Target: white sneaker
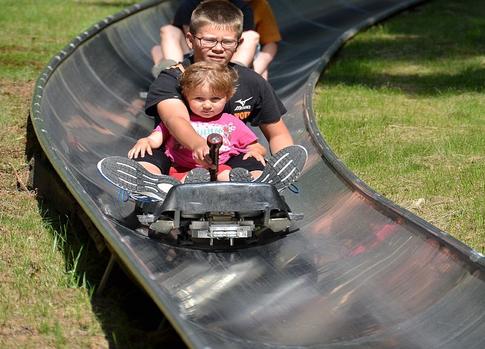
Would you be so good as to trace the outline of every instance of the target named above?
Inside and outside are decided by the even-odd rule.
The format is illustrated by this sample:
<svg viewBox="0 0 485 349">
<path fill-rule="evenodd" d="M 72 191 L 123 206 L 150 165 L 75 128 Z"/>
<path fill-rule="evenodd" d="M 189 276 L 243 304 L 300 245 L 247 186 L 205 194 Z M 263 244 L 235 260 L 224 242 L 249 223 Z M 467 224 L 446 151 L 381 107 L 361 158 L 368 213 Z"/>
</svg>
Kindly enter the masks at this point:
<svg viewBox="0 0 485 349">
<path fill-rule="evenodd" d="M 102 176 L 115 186 L 129 192 L 130 196 L 136 200 L 145 201 L 147 197 L 154 201 L 163 201 L 171 188 L 175 185 L 181 184 L 178 180 L 166 175 L 162 175 L 152 174 L 136 161 L 123 157 L 113 156 L 101 159 L 98 163 L 97 167 Z"/>
<path fill-rule="evenodd" d="M 278 191 L 282 191 L 297 180 L 301 173 L 304 167 L 308 157 L 307 149 L 300 145 L 291 145 L 279 151 L 275 155 L 268 159 L 262 173 L 254 182 L 266 183 L 274 185 Z"/>
</svg>

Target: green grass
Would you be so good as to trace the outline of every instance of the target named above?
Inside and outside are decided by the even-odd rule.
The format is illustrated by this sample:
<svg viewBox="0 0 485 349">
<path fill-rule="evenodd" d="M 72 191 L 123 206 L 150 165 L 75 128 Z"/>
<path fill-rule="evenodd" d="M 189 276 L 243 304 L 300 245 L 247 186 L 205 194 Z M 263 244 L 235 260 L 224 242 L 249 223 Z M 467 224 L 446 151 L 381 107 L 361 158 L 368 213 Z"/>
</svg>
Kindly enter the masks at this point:
<svg viewBox="0 0 485 349">
<path fill-rule="evenodd" d="M 34 193 L 17 189 L 18 182 L 27 183 L 28 169 L 25 162 L 26 124 L 33 85 L 42 69 L 52 57 L 79 33 L 98 21 L 131 5 L 134 1 L 65 1 L 55 0 L 17 1 L 3 0 L 0 15 L 0 25 L 2 32 L 0 36 L 0 154 L 0 256 L 0 348 L 106 348 L 117 340 L 123 348 L 137 342 L 143 346 L 143 334 L 126 327 L 129 322 L 126 315 L 119 311 L 115 300 L 121 296 L 108 293 L 108 297 L 93 302 L 93 288 L 86 276 L 94 267 L 103 268 L 107 260 L 86 261 L 93 255 L 94 246 L 88 239 L 78 239 L 69 225 L 52 220 L 44 208 L 40 208 Z"/>
<path fill-rule="evenodd" d="M 348 166 L 373 187 L 393 200 L 451 233 L 480 251 L 484 251 L 485 165 L 484 123 L 485 39 L 485 4 L 475 0 L 442 0 L 431 2 L 413 12 L 399 16 L 358 36 L 345 48 L 323 77 L 315 98 L 315 105 L 323 133 L 338 155 L 344 159 Z M 17 189 L 17 182 L 26 182 L 28 172 L 24 157 L 26 124 L 33 83 L 46 63 L 76 35 L 97 21 L 131 4 L 127 1 L 3 0 L 0 15 L 0 141 L 0 262 L 0 348 L 51 348 L 107 347 L 118 343 L 120 347 L 144 345 L 146 334 L 126 327 L 129 315 L 117 309 L 116 300 L 122 296 L 113 292 L 93 303 L 89 259 L 94 248 L 88 240 L 77 241 L 69 226 L 52 221 L 38 205 L 35 194 Z M 125 297 L 130 301 L 140 296 L 131 290 Z M 102 268 L 107 260 L 95 260 L 90 263 Z"/>
<path fill-rule="evenodd" d="M 2 34 L 0 38 L 0 75 L 4 78 L 11 78 L 25 80 L 36 78 L 40 70 L 45 66 L 49 59 L 78 34 L 96 22 L 136 2 L 133 1 L 115 1 L 111 0 L 97 1 L 81 0 L 77 1 L 45 0 L 36 1 L 18 0 L 3 0 L 0 15 L 0 22 L 2 26 Z"/>
<path fill-rule="evenodd" d="M 318 85 L 314 102 L 320 129 L 333 149 L 349 168 L 373 188 L 395 202 L 431 222 L 482 253 L 485 249 L 485 65 L 485 3 L 473 0 L 441 0 L 430 1 L 415 9 L 395 17 L 358 35 L 344 47 L 321 78 Z"/>
</svg>

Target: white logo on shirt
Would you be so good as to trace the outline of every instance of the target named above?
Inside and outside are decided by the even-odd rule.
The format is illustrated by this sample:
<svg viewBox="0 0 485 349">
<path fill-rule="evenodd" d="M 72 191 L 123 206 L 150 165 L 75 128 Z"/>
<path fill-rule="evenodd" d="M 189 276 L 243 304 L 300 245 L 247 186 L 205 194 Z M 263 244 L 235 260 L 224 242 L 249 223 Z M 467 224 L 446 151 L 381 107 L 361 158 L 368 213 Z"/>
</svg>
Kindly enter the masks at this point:
<svg viewBox="0 0 485 349">
<path fill-rule="evenodd" d="M 237 103 L 241 104 L 242 107 L 244 107 L 247 101 L 251 100 L 254 97 L 250 97 L 244 100 L 240 99 L 234 102 Z"/>
<path fill-rule="evenodd" d="M 249 105 L 247 106 L 245 105 L 246 103 L 247 102 L 253 98 L 254 97 L 250 97 L 244 100 L 240 99 L 234 102 L 240 104 L 240 106 L 238 106 L 233 110 L 235 111 L 246 110 L 250 110 L 251 108 L 251 106 Z"/>
</svg>

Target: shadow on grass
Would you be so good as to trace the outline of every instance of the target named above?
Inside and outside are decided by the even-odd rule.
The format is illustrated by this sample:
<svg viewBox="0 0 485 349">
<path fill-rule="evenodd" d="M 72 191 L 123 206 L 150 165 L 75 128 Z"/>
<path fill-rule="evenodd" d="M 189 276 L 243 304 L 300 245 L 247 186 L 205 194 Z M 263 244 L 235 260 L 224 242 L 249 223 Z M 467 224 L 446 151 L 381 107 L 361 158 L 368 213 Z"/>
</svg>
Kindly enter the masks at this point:
<svg viewBox="0 0 485 349">
<path fill-rule="evenodd" d="M 69 287 L 85 287 L 89 293 L 93 312 L 99 321 L 111 348 L 153 348 L 157 347 L 182 348 L 186 346 L 150 297 L 140 288 L 116 265 L 110 275 L 105 289 L 99 296 L 95 292 L 102 278 L 110 257 L 108 249 L 103 247 L 103 241 L 93 231 L 94 227 L 86 224 L 81 209 L 55 172 L 41 151 L 36 139 L 29 119 L 27 129 L 27 140 L 26 155 L 28 159 L 32 159 L 29 185 L 37 190 L 38 205 L 44 221 L 51 229 L 56 246 L 64 255 Z"/>
<path fill-rule="evenodd" d="M 458 73 L 440 74 L 398 74 L 370 73 L 363 66 L 362 69 L 352 67 L 348 68 L 354 64 L 350 62 L 345 64 L 337 71 L 335 71 L 323 78 L 320 82 L 326 85 L 334 85 L 363 86 L 374 89 L 379 89 L 386 88 L 397 89 L 409 95 L 422 96 L 432 96 L 450 92 L 455 94 L 459 93 L 470 92 L 484 93 L 485 89 L 485 68 L 473 67 L 466 67 Z M 349 74 L 350 71 L 354 71 L 354 74 Z"/>
<path fill-rule="evenodd" d="M 139 1 L 126 0 L 126 1 L 120 0 L 122 1 L 116 1 L 104 0 L 106 1 L 98 0 L 81 0 L 77 2 L 81 4 L 81 5 L 85 5 L 103 7 L 119 7 L 123 6 L 128 7 L 135 4 L 139 2 Z"/>
<path fill-rule="evenodd" d="M 449 0 L 445 0 L 436 5 L 436 1 L 427 2 L 407 14 L 386 22 L 381 29 L 376 29 L 374 34 L 366 37 L 362 35 L 347 45 L 334 58 L 328 72 L 321 77 L 319 83 L 330 85 L 364 86 L 375 89 L 384 88 L 396 88 L 410 95 L 433 96 L 449 91 L 453 93 L 485 91 L 485 69 L 479 57 L 485 55 L 485 41 L 482 34 L 485 29 L 485 4 L 479 4 L 471 0 L 465 0 L 459 3 Z M 381 73 L 379 66 L 387 67 L 393 63 L 393 73 Z M 433 68 L 430 72 L 429 67 L 438 68 L 438 74 Z M 403 62 L 401 70 L 399 66 L 399 62 Z"/>
</svg>

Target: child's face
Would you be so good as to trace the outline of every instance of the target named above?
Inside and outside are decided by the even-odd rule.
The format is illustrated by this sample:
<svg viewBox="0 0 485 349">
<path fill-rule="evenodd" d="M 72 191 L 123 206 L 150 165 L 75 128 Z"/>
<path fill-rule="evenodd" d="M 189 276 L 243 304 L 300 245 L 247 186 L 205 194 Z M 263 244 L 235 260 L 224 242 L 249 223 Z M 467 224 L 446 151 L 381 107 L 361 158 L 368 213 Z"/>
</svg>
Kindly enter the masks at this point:
<svg viewBox="0 0 485 349">
<path fill-rule="evenodd" d="M 193 48 L 194 56 L 194 61 L 197 62 L 201 61 L 214 62 L 221 64 L 227 64 L 231 59 L 239 43 L 236 30 L 235 31 L 230 28 L 218 27 L 211 25 L 206 25 L 199 29 L 195 35 L 187 32 L 187 40 L 189 47 Z M 210 47 L 214 41 L 217 41 L 213 47 Z"/>
<path fill-rule="evenodd" d="M 185 97 L 189 105 L 191 112 L 203 118 L 211 118 L 222 113 L 222 112 L 227 101 L 227 97 L 224 93 L 212 91 L 209 87 L 208 84 L 206 84 L 199 86 L 187 93 Z"/>
</svg>

